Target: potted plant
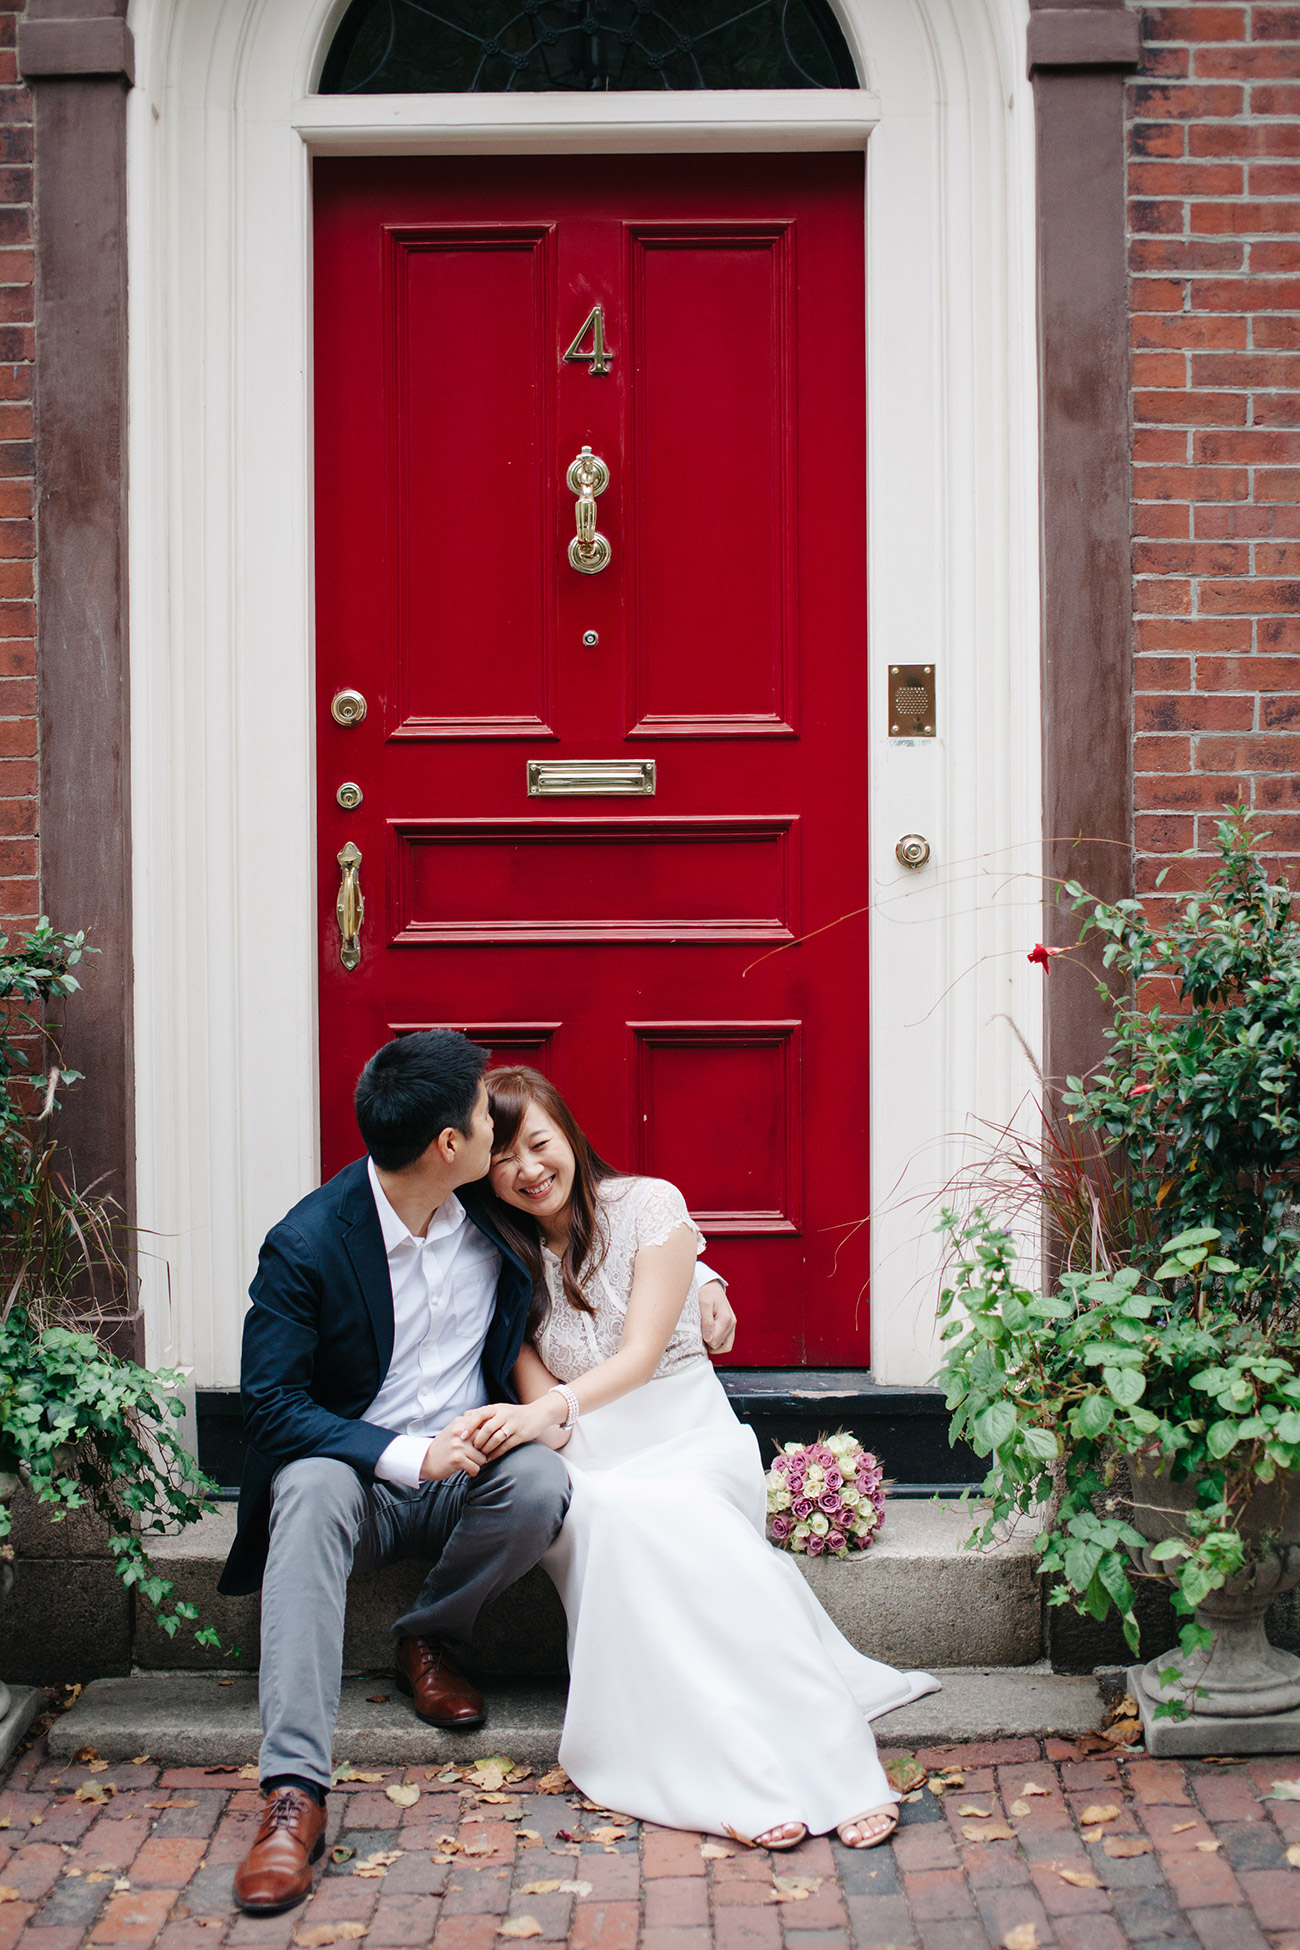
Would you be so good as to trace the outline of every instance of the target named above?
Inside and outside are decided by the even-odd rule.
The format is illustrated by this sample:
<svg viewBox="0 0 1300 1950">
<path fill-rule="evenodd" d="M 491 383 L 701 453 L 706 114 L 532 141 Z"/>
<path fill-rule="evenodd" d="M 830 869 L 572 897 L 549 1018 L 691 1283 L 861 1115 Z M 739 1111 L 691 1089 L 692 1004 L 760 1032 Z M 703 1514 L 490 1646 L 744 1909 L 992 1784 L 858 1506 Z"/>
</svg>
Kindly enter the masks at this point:
<svg viewBox="0 0 1300 1950">
<path fill-rule="evenodd" d="M 10 1501 L 22 1482 L 55 1524 L 77 1509 L 89 1508 L 103 1521 L 118 1575 L 152 1604 L 169 1635 L 198 1617 L 193 1605 L 172 1601 L 172 1584 L 156 1575 L 148 1558 L 147 1537 L 197 1519 L 212 1488 L 174 1432 L 182 1410 L 177 1373 L 147 1371 L 104 1345 L 105 1333 L 122 1315 L 131 1287 L 119 1213 L 111 1199 L 77 1185 L 60 1161 L 54 1129 L 60 1091 L 81 1079 L 61 1067 L 48 1006 L 79 988 L 73 970 L 88 951 L 82 935 L 57 934 L 45 919 L 14 948 L 0 936 L 0 1376 L 0 1561 L 7 1586 L 12 1577 Z M 216 1632 L 206 1627 L 195 1634 L 204 1645 L 220 1645 Z"/>
<path fill-rule="evenodd" d="M 1265 1719 L 1300 1705 L 1300 1660 L 1267 1644 L 1262 1618 L 1272 1597 L 1300 1582 L 1300 1238 L 1287 1222 L 1300 1176 L 1300 932 L 1288 886 L 1269 880 L 1249 815 L 1238 808 L 1217 828 L 1217 863 L 1204 891 L 1181 895 L 1154 919 L 1139 902 L 1092 903 L 1076 884 L 1065 891 L 1105 940 L 1105 961 L 1128 977 L 1129 989 L 1115 1004 L 1109 1056 L 1091 1080 L 1070 1079 L 1065 1101 L 1099 1158 L 1101 1180 L 1124 1191 L 1101 1202 L 1112 1220 L 1101 1249 L 1075 1229 L 1073 1253 L 1057 1251 L 1055 1279 L 1022 1279 L 1005 1217 L 985 1205 L 963 1219 L 947 1212 L 957 1275 L 940 1302 L 948 1348 L 942 1370 L 954 1427 L 990 1459 L 988 1536 L 1009 1515 L 1037 1516 L 1042 1568 L 1055 1579 L 1049 1597 L 1102 1617 L 1115 1605 L 1136 1654 L 1133 1577 L 1166 1577 L 1184 1624 L 1178 1650 L 1131 1674 L 1152 1741 L 1159 1723 L 1190 1715 L 1213 1723 L 1204 1751 L 1230 1746 L 1225 1720 L 1251 1721 L 1245 1744 L 1271 1745 Z M 1178 1732 L 1180 1750 L 1196 1751 L 1194 1724 Z M 1294 1744 L 1295 1728 L 1277 1725 L 1276 1738 Z"/>
</svg>

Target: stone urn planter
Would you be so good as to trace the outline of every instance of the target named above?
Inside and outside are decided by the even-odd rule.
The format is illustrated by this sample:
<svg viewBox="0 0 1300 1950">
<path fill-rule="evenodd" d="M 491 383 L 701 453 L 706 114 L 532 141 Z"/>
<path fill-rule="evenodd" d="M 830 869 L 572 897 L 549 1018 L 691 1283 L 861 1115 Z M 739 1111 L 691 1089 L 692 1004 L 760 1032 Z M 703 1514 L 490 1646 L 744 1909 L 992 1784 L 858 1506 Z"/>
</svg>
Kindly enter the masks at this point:
<svg viewBox="0 0 1300 1950">
<path fill-rule="evenodd" d="M 1256 1487 L 1241 1516 L 1240 1531 L 1253 1548 L 1255 1561 L 1197 1608 L 1196 1621 L 1215 1634 L 1210 1651 L 1187 1655 L 1176 1649 L 1129 1670 L 1129 1685 L 1141 1709 L 1149 1751 L 1156 1753 L 1291 1751 L 1300 1737 L 1300 1657 L 1271 1645 L 1265 1631 L 1265 1614 L 1274 1599 L 1300 1584 L 1300 1475 L 1292 1471 Z M 1133 1555 L 1144 1572 L 1159 1574 L 1164 1567 L 1151 1558 L 1151 1549 L 1167 1537 L 1187 1537 L 1185 1514 L 1195 1506 L 1196 1481 L 1172 1482 L 1166 1469 L 1153 1469 L 1134 1457 L 1130 1462 L 1133 1525 L 1148 1542 Z M 1154 1718 L 1156 1705 L 1178 1700 L 1191 1710 L 1188 1719 Z M 1161 1673 L 1175 1676 L 1162 1683 Z"/>
</svg>

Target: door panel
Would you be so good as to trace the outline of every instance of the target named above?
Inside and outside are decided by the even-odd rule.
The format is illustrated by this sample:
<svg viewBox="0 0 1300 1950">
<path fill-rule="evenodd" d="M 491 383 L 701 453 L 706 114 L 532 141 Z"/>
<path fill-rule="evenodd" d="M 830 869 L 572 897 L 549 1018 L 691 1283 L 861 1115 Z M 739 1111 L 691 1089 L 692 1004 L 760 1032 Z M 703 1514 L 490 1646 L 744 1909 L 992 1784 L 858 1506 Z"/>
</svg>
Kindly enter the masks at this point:
<svg viewBox="0 0 1300 1950">
<path fill-rule="evenodd" d="M 445 1023 L 556 1078 L 606 1157 L 679 1182 L 736 1290 L 740 1364 L 867 1364 L 867 1050 L 862 158 L 851 156 L 329 160 L 316 163 L 317 608 L 323 1160 L 328 1173 L 357 1152 L 350 1091 L 369 1052 L 388 1035 Z M 654 796 L 531 796 L 530 763 L 654 763 Z M 611 560 L 590 576 L 570 564 L 577 496 L 565 476 L 586 445 L 609 469 L 594 515 Z M 355 845 L 366 906 L 356 967 L 340 960 L 338 852 Z M 594 306 L 602 306 L 609 369 L 564 354 Z M 345 687 L 366 697 L 364 718 L 340 725 L 330 702 Z M 348 781 L 364 796 L 347 811 L 335 795 Z"/>
</svg>

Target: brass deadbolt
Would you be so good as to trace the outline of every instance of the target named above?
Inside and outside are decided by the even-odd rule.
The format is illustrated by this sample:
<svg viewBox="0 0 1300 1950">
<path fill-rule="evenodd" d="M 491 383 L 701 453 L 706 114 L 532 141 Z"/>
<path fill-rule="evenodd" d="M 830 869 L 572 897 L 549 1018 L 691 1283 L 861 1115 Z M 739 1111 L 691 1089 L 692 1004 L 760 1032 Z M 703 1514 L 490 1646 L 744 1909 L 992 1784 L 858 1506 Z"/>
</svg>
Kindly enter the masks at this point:
<svg viewBox="0 0 1300 1950">
<path fill-rule="evenodd" d="M 331 715 L 338 724 L 346 728 L 360 724 L 366 716 L 367 706 L 364 696 L 356 689 L 346 688 L 336 693 L 331 702 Z"/>
</svg>

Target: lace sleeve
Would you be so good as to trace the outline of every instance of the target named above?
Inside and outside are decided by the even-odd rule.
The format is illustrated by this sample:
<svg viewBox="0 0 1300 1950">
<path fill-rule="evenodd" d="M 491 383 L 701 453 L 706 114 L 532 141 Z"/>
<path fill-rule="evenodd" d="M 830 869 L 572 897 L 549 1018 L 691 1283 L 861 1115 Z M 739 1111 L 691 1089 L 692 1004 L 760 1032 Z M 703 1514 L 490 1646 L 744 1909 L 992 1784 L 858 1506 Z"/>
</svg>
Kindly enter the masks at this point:
<svg viewBox="0 0 1300 1950">
<path fill-rule="evenodd" d="M 697 1257 L 705 1251 L 705 1241 L 692 1219 L 682 1194 L 667 1181 L 646 1180 L 635 1220 L 635 1250 L 664 1244 L 681 1226 L 688 1226 L 694 1235 Z"/>
</svg>

